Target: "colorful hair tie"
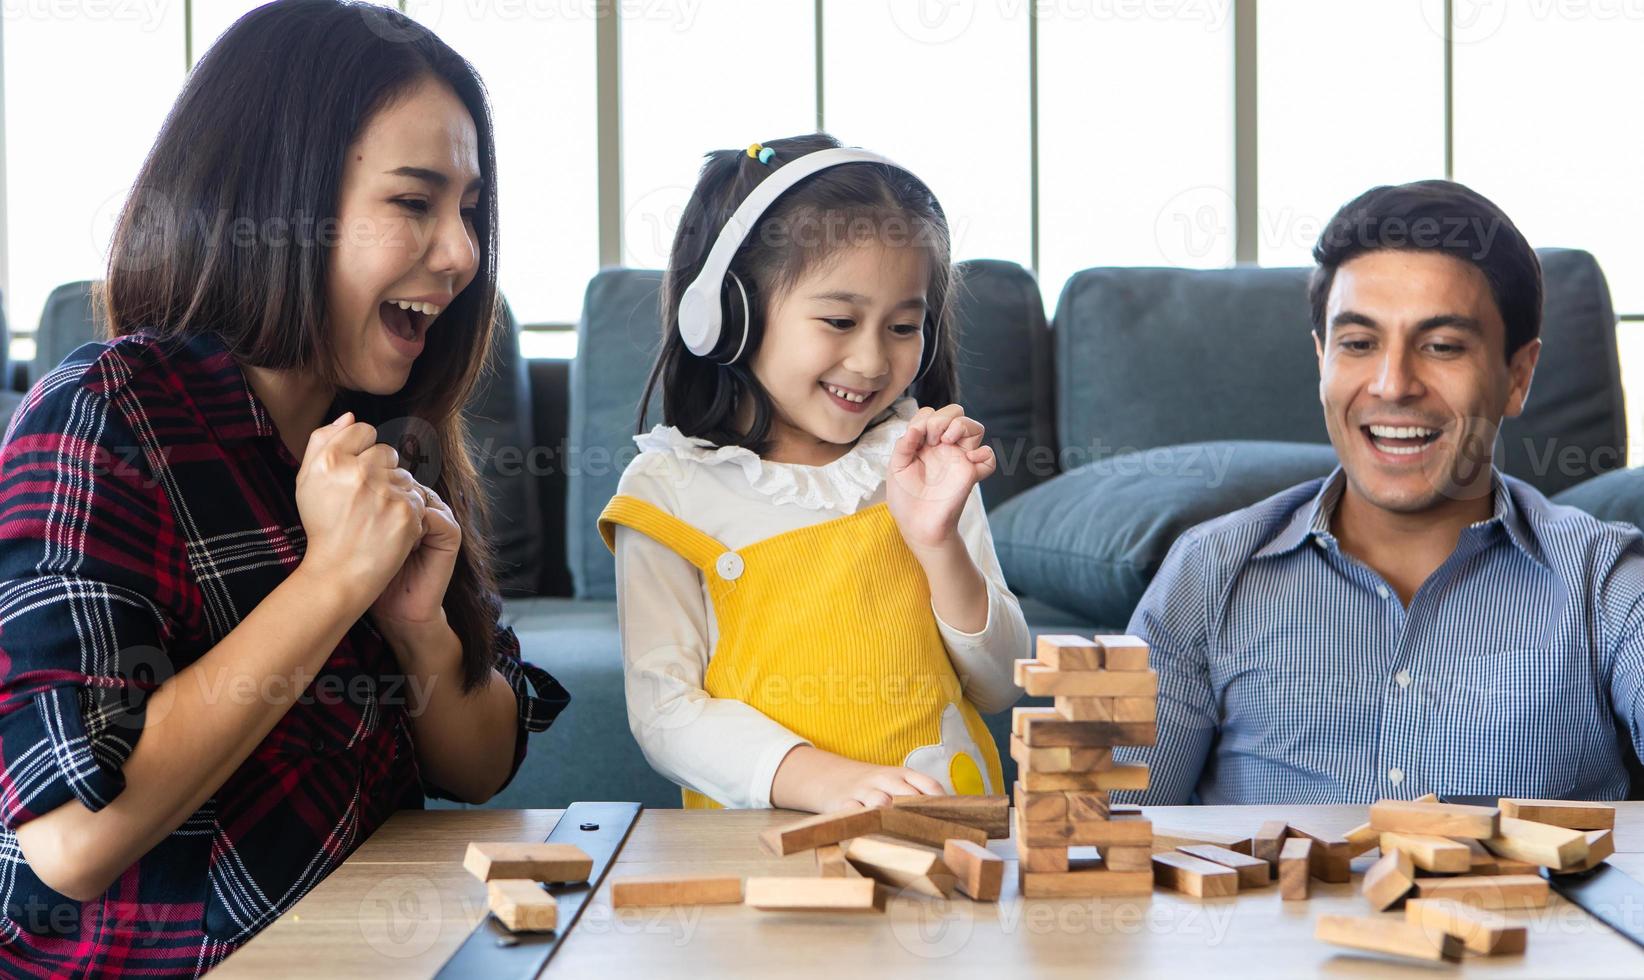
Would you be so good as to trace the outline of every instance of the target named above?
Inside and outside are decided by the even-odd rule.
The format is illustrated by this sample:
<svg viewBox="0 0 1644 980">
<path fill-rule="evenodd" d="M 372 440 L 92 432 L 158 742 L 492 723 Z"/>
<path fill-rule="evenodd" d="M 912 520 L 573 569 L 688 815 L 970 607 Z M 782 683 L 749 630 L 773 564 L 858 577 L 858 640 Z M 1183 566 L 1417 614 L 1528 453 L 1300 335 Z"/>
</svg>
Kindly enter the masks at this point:
<svg viewBox="0 0 1644 980">
<path fill-rule="evenodd" d="M 753 143 L 748 148 L 746 152 L 749 157 L 763 164 L 769 165 L 775 154 L 774 149 L 762 146 L 760 143 Z"/>
</svg>

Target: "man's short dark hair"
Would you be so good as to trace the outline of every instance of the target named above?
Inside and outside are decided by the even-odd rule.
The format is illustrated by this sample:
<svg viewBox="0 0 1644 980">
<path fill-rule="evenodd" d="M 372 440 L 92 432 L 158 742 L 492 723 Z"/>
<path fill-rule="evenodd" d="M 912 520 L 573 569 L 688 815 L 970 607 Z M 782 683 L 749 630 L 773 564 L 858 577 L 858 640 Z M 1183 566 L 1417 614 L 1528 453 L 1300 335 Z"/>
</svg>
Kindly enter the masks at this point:
<svg viewBox="0 0 1644 980">
<path fill-rule="evenodd" d="M 1444 180 L 1425 180 L 1400 185 L 1374 187 L 1343 206 L 1329 222 L 1312 250 L 1316 266 L 1308 287 L 1314 331 L 1324 337 L 1326 303 L 1339 265 L 1361 254 L 1377 250 L 1436 251 L 1454 256 L 1476 266 L 1485 276 L 1505 326 L 1506 353 L 1509 357 L 1540 334 L 1543 293 L 1541 268 L 1535 252 L 1505 213 L 1491 201 L 1462 184 Z"/>
</svg>

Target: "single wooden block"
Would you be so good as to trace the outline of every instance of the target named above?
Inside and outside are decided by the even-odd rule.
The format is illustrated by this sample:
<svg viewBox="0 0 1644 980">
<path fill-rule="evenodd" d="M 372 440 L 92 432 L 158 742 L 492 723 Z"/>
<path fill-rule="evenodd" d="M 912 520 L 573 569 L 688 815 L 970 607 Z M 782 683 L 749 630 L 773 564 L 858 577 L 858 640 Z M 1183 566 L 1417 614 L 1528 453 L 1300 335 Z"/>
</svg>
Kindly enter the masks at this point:
<svg viewBox="0 0 1644 980">
<path fill-rule="evenodd" d="M 876 832 L 882 827 L 881 810 L 854 807 L 826 814 L 820 814 L 780 827 L 772 828 L 761 834 L 761 841 L 766 849 L 780 857 Z"/>
<path fill-rule="evenodd" d="M 1306 900 L 1310 893 L 1310 869 L 1314 845 L 1311 839 L 1303 837 L 1290 837 L 1285 839 L 1281 848 L 1278 864 L 1280 891 L 1282 900 Z"/>
<path fill-rule="evenodd" d="M 1382 852 L 1397 850 L 1407 853 L 1416 867 L 1427 871 L 1443 873 L 1467 873 L 1473 864 L 1469 846 L 1449 838 L 1431 835 L 1385 831 L 1381 834 L 1379 846 Z"/>
<path fill-rule="evenodd" d="M 1069 820 L 1075 822 L 1083 822 L 1097 820 L 1107 820 L 1112 818 L 1109 793 L 1105 791 L 1067 791 L 1062 794 L 1066 802 L 1066 813 Z"/>
<path fill-rule="evenodd" d="M 1586 831 L 1614 829 L 1616 808 L 1611 804 L 1595 802 L 1512 798 L 1504 798 L 1499 801 L 1502 817 L 1527 820 L 1572 829 Z"/>
<path fill-rule="evenodd" d="M 885 907 L 883 892 L 872 878 L 755 877 L 746 880 L 744 905 L 768 911 L 861 912 L 883 912 Z"/>
<path fill-rule="evenodd" d="M 1584 833 L 1588 848 L 1587 857 L 1582 861 L 1563 869 L 1556 869 L 1554 873 L 1573 873 L 1589 871 L 1601 864 L 1614 854 L 1613 831 L 1608 829 L 1587 831 Z"/>
<path fill-rule="evenodd" d="M 1370 823 L 1364 823 L 1343 834 L 1343 838 L 1348 844 L 1348 852 L 1351 857 L 1357 857 L 1379 847 L 1381 834 Z"/>
<path fill-rule="evenodd" d="M 1479 875 L 1534 874 L 1539 872 L 1539 866 L 1493 855 L 1478 839 L 1465 838 L 1459 840 L 1469 848 L 1470 865 L 1466 874 Z"/>
<path fill-rule="evenodd" d="M 1361 888 L 1362 893 L 1376 912 L 1385 911 L 1404 899 L 1415 886 L 1415 870 L 1409 853 L 1399 850 L 1390 850 L 1384 847 L 1382 856 L 1365 872 Z"/>
<path fill-rule="evenodd" d="M 1061 718 L 1071 721 L 1091 721 L 1112 722 L 1116 721 L 1114 706 L 1115 699 L 1098 697 L 1076 697 L 1059 695 L 1054 698 L 1054 706 L 1057 713 Z"/>
<path fill-rule="evenodd" d="M 1104 668 L 1111 671 L 1140 671 L 1148 669 L 1149 648 L 1146 642 L 1134 636 L 1126 635 L 1099 635 L 1095 638 L 1104 650 Z"/>
<path fill-rule="evenodd" d="M 1070 866 L 1069 846 L 1065 845 L 1035 846 L 1025 843 L 1019 836 L 1016 843 L 1019 871 L 1041 873 L 1066 873 Z"/>
<path fill-rule="evenodd" d="M 1090 671 L 1099 670 L 1103 667 L 1102 646 L 1094 640 L 1080 636 L 1047 634 L 1039 636 L 1036 643 L 1036 657 L 1039 662 L 1057 671 Z"/>
<path fill-rule="evenodd" d="M 1113 765 L 1111 748 L 1077 748 L 1062 746 L 1036 748 L 1029 746 L 1013 734 L 1010 739 L 1010 753 L 1022 771 L 1032 771 L 1042 773 L 1085 773 L 1108 769 Z"/>
<path fill-rule="evenodd" d="M 1153 849 L 1147 846 L 1125 845 L 1123 846 L 1111 846 L 1101 849 L 1101 857 L 1105 868 L 1114 871 L 1151 871 Z"/>
<path fill-rule="evenodd" d="M 1419 925 L 1394 919 L 1337 915 L 1321 915 L 1315 923 L 1315 938 L 1333 945 L 1426 961 L 1458 961 L 1461 957 L 1463 947 L 1461 941 L 1446 933 L 1431 931 Z"/>
<path fill-rule="evenodd" d="M 1520 909 L 1545 907 L 1548 901 L 1549 891 L 1548 881 L 1538 875 L 1469 876 L 1418 879 L 1416 889 L 1417 897 L 1451 899 L 1490 909 Z"/>
<path fill-rule="evenodd" d="M 1062 695 L 1088 697 L 1158 697 L 1158 680 L 1156 672 L 1151 670 L 1139 671 L 1059 671 L 1032 660 L 1016 660 L 1015 665 L 1015 682 L 1029 695 L 1039 697 Z"/>
<path fill-rule="evenodd" d="M 891 804 L 893 808 L 909 810 L 933 818 L 982 829 L 990 839 L 1005 839 L 1009 837 L 1009 813 L 1011 802 L 1007 795 L 988 795 L 914 796 L 893 796 Z"/>
<path fill-rule="evenodd" d="M 1157 718 L 1157 699 L 1149 697 L 1113 697 L 1113 720 L 1117 722 L 1155 722 Z"/>
<path fill-rule="evenodd" d="M 1500 808 L 1492 807 L 1397 800 L 1382 800 L 1370 806 L 1370 823 L 1376 830 L 1417 834 L 1484 839 L 1499 834 Z"/>
<path fill-rule="evenodd" d="M 681 906 L 740 904 L 743 900 L 743 883 L 739 876 L 682 876 L 658 875 L 654 876 L 636 876 L 612 879 L 610 899 L 612 907 Z"/>
<path fill-rule="evenodd" d="M 819 877 L 832 878 L 852 877 L 854 871 L 846 859 L 842 846 L 838 844 L 829 844 L 815 848 L 815 853 Z"/>
<path fill-rule="evenodd" d="M 1090 721 L 1070 721 L 1063 718 L 1052 708 L 1048 714 L 1033 708 L 1016 708 L 1013 731 L 1029 746 L 1109 747 L 1114 746 L 1149 746 L 1155 744 L 1157 737 L 1157 724 L 1152 722 L 1125 723 Z"/>
<path fill-rule="evenodd" d="M 1260 827 L 1257 832 L 1251 839 L 1251 853 L 1255 857 L 1268 862 L 1277 871 L 1281 849 L 1289 836 L 1287 824 L 1283 821 L 1266 821 Z"/>
<path fill-rule="evenodd" d="M 1024 898 L 1056 898 L 1095 897 L 1151 894 L 1153 886 L 1153 874 L 1151 870 L 1129 872 L 1111 870 L 1101 867 L 1062 873 L 1037 873 L 1025 872 L 1020 875 L 1020 889 Z"/>
<path fill-rule="evenodd" d="M 943 861 L 956 877 L 958 890 L 972 899 L 980 901 L 996 901 L 1000 897 L 1004 871 L 1004 860 L 986 848 L 968 841 L 948 840 L 944 846 Z"/>
<path fill-rule="evenodd" d="M 1240 888 L 1260 887 L 1271 883 L 1273 868 L 1267 861 L 1220 846 L 1206 844 L 1181 846 L 1178 850 L 1188 855 L 1232 869 L 1238 874 Z"/>
<path fill-rule="evenodd" d="M 1483 955 L 1515 954 L 1524 952 L 1527 944 L 1527 928 L 1523 925 L 1510 924 L 1505 918 L 1488 911 L 1456 901 L 1417 898 L 1408 900 L 1405 907 L 1406 921 L 1456 937 L 1471 952 Z"/>
<path fill-rule="evenodd" d="M 1013 793 L 1016 809 L 1025 821 L 1032 823 L 1064 821 L 1068 818 L 1068 794 L 1063 791 L 1031 792 L 1027 790 L 1019 780 L 1013 787 Z"/>
<path fill-rule="evenodd" d="M 881 807 L 880 833 L 904 838 L 940 848 L 950 839 L 968 840 L 984 847 L 989 836 L 984 830 L 971 826 L 927 816 L 910 808 Z"/>
<path fill-rule="evenodd" d="M 489 879 L 487 887 L 488 909 L 506 929 L 515 932 L 539 932 L 552 931 L 557 928 L 557 900 L 534 879 Z"/>
<path fill-rule="evenodd" d="M 1345 883 L 1351 880 L 1351 862 L 1350 845 L 1342 838 L 1324 835 L 1293 824 L 1288 826 L 1288 834 L 1306 838 L 1312 841 L 1314 846 L 1311 852 L 1311 874 L 1320 880 L 1330 883 Z"/>
<path fill-rule="evenodd" d="M 1558 870 L 1580 864 L 1587 859 L 1587 842 L 1585 832 L 1514 818 L 1501 818 L 1499 834 L 1484 840 L 1485 846 L 1497 855 Z"/>
<path fill-rule="evenodd" d="M 954 872 L 946 866 L 939 854 L 928 849 L 878 837 L 853 838 L 845 849 L 847 860 L 860 874 L 894 888 L 907 889 L 934 897 L 947 898 L 956 884 Z"/>
<path fill-rule="evenodd" d="M 1072 845 L 1119 846 L 1150 846 L 1152 842 L 1152 825 L 1150 820 L 1138 817 L 1121 817 L 1106 820 L 1068 821 L 1067 842 Z"/>
<path fill-rule="evenodd" d="M 592 858 L 576 845 L 539 842 L 471 842 L 466 850 L 463 867 L 481 881 L 504 879 L 522 879 L 541 882 L 585 882 L 592 870 Z"/>
<path fill-rule="evenodd" d="M 1026 790 L 1034 792 L 1055 791 L 1103 791 L 1144 790 L 1148 787 L 1149 771 L 1146 763 L 1113 763 L 1110 768 L 1092 772 L 1040 773 L 1029 771 L 1019 771 L 1019 779 Z"/>
<path fill-rule="evenodd" d="M 1238 892 L 1239 874 L 1234 869 L 1181 852 L 1167 852 L 1153 855 L 1152 860 L 1155 885 L 1201 898 L 1232 896 Z"/>
</svg>

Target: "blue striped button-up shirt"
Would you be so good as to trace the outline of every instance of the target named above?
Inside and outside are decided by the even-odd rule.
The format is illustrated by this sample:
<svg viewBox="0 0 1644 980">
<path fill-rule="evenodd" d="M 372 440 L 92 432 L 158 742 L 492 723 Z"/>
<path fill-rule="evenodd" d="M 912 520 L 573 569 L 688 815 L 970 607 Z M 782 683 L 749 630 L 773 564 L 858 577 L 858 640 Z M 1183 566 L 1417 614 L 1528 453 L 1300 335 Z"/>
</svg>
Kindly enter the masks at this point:
<svg viewBox="0 0 1644 980">
<path fill-rule="evenodd" d="M 1464 529 L 1454 553 L 1421 585 L 1407 608 L 1382 576 L 1341 550 L 1329 527 L 1345 481 L 1338 471 L 1192 529 L 1177 541 L 1135 613 L 1128 630 L 1148 640 L 1160 679 L 1157 746 L 1114 753 L 1152 766 L 1150 790 L 1132 797 L 1151 804 L 1363 803 L 1430 792 L 1600 799 L 1626 796 L 1626 741 L 1644 748 L 1644 538 L 1632 525 L 1604 523 L 1578 510 L 1556 505 L 1522 481 L 1496 474 L 1493 517 Z"/>
</svg>

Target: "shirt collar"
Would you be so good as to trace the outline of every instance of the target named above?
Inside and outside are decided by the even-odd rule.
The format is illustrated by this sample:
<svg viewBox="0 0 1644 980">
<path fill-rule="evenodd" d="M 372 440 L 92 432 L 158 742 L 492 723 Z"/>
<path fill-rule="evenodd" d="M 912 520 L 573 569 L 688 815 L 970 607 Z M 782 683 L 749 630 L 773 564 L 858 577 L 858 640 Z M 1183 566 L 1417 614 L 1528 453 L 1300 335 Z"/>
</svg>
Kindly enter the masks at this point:
<svg viewBox="0 0 1644 980">
<path fill-rule="evenodd" d="M 1335 541 L 1329 525 L 1345 488 L 1345 471 L 1339 466 L 1322 482 L 1318 491 L 1309 502 L 1295 511 L 1288 523 L 1264 546 L 1253 555 L 1254 560 L 1290 553 L 1311 539 L 1327 545 Z M 1492 469 L 1493 515 L 1486 520 L 1472 525 L 1466 531 L 1488 533 L 1499 525 L 1517 548 L 1534 561 L 1545 566 L 1546 561 L 1520 507 L 1514 498 L 1507 481 L 1498 470 Z"/>
</svg>

